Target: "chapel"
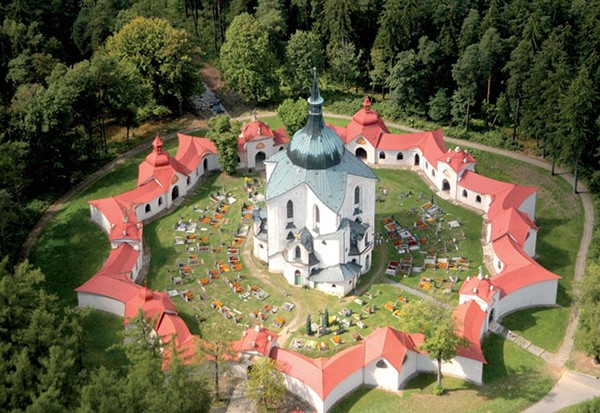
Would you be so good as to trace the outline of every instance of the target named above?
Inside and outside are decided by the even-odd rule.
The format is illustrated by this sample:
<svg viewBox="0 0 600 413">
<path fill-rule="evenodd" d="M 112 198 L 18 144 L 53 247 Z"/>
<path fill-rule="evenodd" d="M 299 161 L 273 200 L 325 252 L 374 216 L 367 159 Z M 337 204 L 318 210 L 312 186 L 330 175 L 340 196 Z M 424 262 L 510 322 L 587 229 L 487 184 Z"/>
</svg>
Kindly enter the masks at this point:
<svg viewBox="0 0 600 413">
<path fill-rule="evenodd" d="M 309 105 L 308 121 L 302 129 L 296 132 L 287 147 L 265 160 L 266 172 L 266 208 L 254 212 L 254 255 L 267 263 L 271 272 L 282 273 L 290 284 L 313 288 L 338 296 L 343 296 L 354 290 L 360 276 L 371 268 L 374 231 L 376 174 L 363 162 L 347 150 L 339 137 L 324 121 L 322 111 L 323 99 L 320 94 L 315 70 Z"/>
</svg>

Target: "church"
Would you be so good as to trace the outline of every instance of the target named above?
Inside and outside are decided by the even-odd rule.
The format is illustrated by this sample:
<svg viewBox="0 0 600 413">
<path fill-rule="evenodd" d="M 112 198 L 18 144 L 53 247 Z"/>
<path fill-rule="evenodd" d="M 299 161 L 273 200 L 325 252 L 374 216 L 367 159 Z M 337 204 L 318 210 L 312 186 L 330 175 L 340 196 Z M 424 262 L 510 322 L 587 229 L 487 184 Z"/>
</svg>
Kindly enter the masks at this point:
<svg viewBox="0 0 600 413">
<path fill-rule="evenodd" d="M 287 147 L 265 160 L 266 172 L 266 207 L 254 212 L 254 255 L 269 265 L 269 271 L 283 274 L 290 284 L 317 289 L 333 295 L 344 296 L 354 290 L 361 275 L 369 271 L 372 261 L 375 215 L 375 191 L 377 176 L 366 164 L 347 150 L 337 133 L 325 124 L 322 112 L 323 99 L 320 94 L 315 71 L 309 104 L 309 113 L 306 125 L 295 134 Z"/>
</svg>

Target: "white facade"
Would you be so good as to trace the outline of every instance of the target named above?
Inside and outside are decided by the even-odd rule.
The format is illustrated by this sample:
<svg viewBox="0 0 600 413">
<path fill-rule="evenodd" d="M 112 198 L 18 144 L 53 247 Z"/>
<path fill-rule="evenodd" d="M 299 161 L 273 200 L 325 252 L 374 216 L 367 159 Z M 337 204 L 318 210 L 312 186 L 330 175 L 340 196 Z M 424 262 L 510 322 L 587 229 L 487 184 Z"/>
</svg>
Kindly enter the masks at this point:
<svg viewBox="0 0 600 413">
<path fill-rule="evenodd" d="M 510 313 L 526 308 L 544 306 L 556 306 L 556 297 L 558 284 L 558 280 L 549 280 L 530 285 L 512 292 L 504 296 L 495 306 L 496 316 L 498 319 Z"/>
<path fill-rule="evenodd" d="M 91 293 L 82 292 L 78 292 L 78 307 L 90 307 L 99 310 L 114 314 L 120 317 L 124 317 L 125 311 L 125 303 L 119 301 L 115 299 L 100 295 Z"/>
</svg>

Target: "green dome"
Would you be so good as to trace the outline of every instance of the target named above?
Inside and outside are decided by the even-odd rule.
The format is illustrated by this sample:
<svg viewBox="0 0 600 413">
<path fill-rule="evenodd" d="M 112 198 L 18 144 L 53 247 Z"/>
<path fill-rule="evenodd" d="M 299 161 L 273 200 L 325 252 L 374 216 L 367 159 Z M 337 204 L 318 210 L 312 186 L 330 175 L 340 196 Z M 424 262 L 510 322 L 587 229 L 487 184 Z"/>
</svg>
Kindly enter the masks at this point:
<svg viewBox="0 0 600 413">
<path fill-rule="evenodd" d="M 333 130 L 325 125 L 322 114 L 322 107 L 323 99 L 320 94 L 317 81 L 316 72 L 314 68 L 313 84 L 310 98 L 308 99 L 309 107 L 309 116 L 306 125 L 300 130 L 295 133 L 291 141 L 287 147 L 287 154 L 292 163 L 306 169 L 327 169 L 340 163 L 344 155 L 345 148 L 341 140 Z"/>
</svg>

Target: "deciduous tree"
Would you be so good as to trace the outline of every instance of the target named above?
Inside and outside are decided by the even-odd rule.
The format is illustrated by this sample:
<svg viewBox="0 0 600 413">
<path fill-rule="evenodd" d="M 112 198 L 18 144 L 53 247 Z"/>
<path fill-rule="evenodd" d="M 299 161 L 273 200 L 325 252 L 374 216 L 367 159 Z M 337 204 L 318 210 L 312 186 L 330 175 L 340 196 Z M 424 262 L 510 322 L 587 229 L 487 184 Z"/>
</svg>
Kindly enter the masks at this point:
<svg viewBox="0 0 600 413">
<path fill-rule="evenodd" d="M 438 389 L 442 389 L 442 374 L 441 370 L 442 362 L 450 361 L 456 354 L 459 347 L 469 346 L 469 342 L 459 335 L 457 326 L 450 311 L 441 305 L 430 301 L 423 301 L 421 302 L 412 302 L 404 306 L 401 312 L 401 316 L 406 321 L 408 330 L 412 332 L 424 334 L 424 341 L 418 348 L 427 352 L 430 358 L 436 360 L 437 364 L 437 383 Z"/>
<path fill-rule="evenodd" d="M 246 13 L 242 13 L 234 18 L 225 35 L 225 40 L 220 52 L 220 64 L 223 76 L 232 89 L 244 95 L 246 99 L 255 102 L 266 102 L 273 98 L 278 92 L 278 83 L 275 76 L 275 57 L 271 51 L 268 35 L 257 20 L 252 16 Z"/>
<path fill-rule="evenodd" d="M 308 116 L 308 108 L 307 101 L 302 98 L 296 99 L 298 100 L 286 99 L 277 107 L 277 113 L 285 127 L 288 135 L 291 138 L 293 134 L 302 128 L 306 123 Z"/>
<path fill-rule="evenodd" d="M 252 367 L 248 374 L 247 386 L 249 399 L 257 403 L 264 403 L 265 409 L 268 409 L 269 404 L 278 407 L 282 400 L 286 390 L 282 373 L 277 369 L 277 365 L 275 360 L 268 358 L 260 358 Z"/>
<path fill-rule="evenodd" d="M 218 153 L 219 163 L 223 171 L 232 176 L 236 172 L 238 164 L 237 139 L 237 134 L 232 127 L 229 116 L 225 115 L 219 115 L 213 117 L 208 120 L 208 129 L 207 136 L 215 143 Z"/>
</svg>

